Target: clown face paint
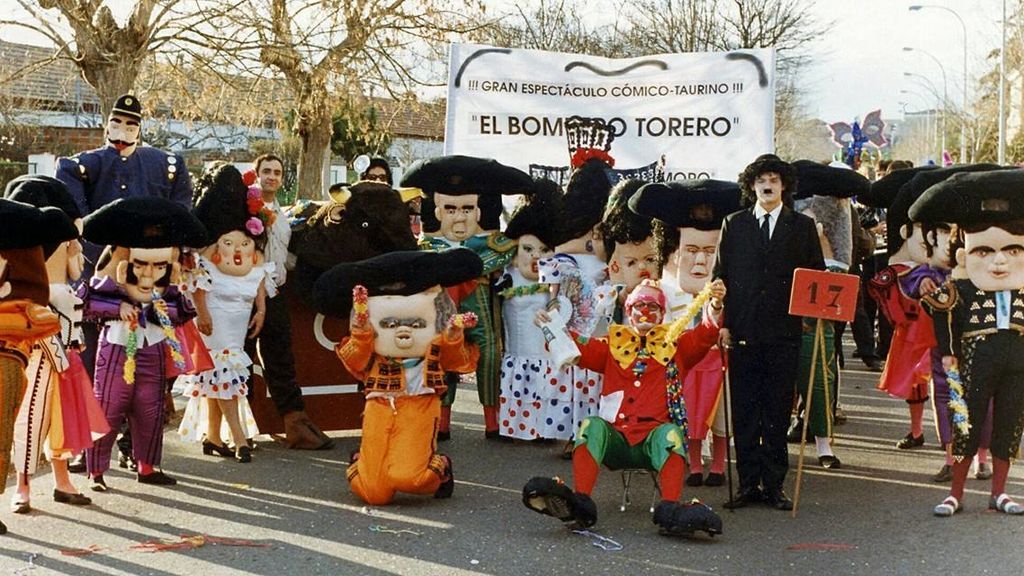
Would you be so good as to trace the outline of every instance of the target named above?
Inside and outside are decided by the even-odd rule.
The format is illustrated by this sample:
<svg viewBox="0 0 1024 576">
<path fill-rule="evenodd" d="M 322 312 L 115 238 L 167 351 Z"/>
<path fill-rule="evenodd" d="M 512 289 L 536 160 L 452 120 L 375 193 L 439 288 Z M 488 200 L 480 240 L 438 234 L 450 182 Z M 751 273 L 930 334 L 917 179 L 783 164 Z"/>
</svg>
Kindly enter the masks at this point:
<svg viewBox="0 0 1024 576">
<path fill-rule="evenodd" d="M 555 253 L 552 249 L 546 246 L 535 236 L 529 234 L 525 234 L 518 239 L 518 246 L 515 261 L 515 266 L 522 276 L 528 280 L 536 282 L 539 278 L 538 267 L 538 261 L 542 258 L 546 258 L 551 256 Z"/>
<path fill-rule="evenodd" d="M 212 259 L 220 271 L 231 276 L 245 276 L 250 272 L 256 263 L 256 248 L 255 241 L 243 232 L 235 230 L 222 235 L 218 239 Z"/>
<path fill-rule="evenodd" d="M 437 336 L 435 300 L 441 289 L 436 287 L 424 292 L 409 296 L 372 296 L 368 298 L 369 321 L 376 334 L 374 342 L 374 349 L 377 354 L 387 357 L 398 358 L 421 358 L 426 356 L 432 339 Z"/>
<path fill-rule="evenodd" d="M 660 290 L 651 286 L 643 285 L 633 290 L 628 298 L 627 313 L 630 325 L 641 334 L 644 334 L 662 322 L 664 318 L 664 309 L 661 303 L 664 302 L 664 296 Z"/>
<path fill-rule="evenodd" d="M 658 264 L 658 255 L 655 249 L 653 237 L 639 243 L 617 244 L 609 263 L 609 274 L 612 284 L 625 286 L 624 293 L 628 294 L 644 279 L 657 279 L 660 275 L 660 270 Z"/>
<path fill-rule="evenodd" d="M 456 242 L 464 242 L 482 231 L 479 226 L 480 212 L 478 205 L 478 195 L 471 194 L 463 195 L 450 195 L 435 193 L 434 198 L 436 207 L 435 214 L 440 223 L 440 233 L 444 238 Z"/>
<path fill-rule="evenodd" d="M 965 246 L 963 252 L 958 251 L 957 261 L 965 266 L 968 277 L 975 286 L 982 290 L 989 291 L 1016 290 L 1024 287 L 1024 235 L 1015 235 L 1001 228 L 992 227 L 978 232 L 965 234 Z"/>
<path fill-rule="evenodd" d="M 121 156 L 130 156 L 135 150 L 140 140 L 140 125 L 139 120 L 133 117 L 119 114 L 112 114 L 108 120 L 106 128 L 106 136 L 108 144 L 117 149 Z"/>
<path fill-rule="evenodd" d="M 131 299 L 138 303 L 148 303 L 154 299 L 173 281 L 174 269 L 178 251 L 174 248 L 161 248 L 149 249 L 131 248 L 128 255 L 128 259 L 119 263 L 117 269 L 117 283 L 123 287 Z"/>
<path fill-rule="evenodd" d="M 717 258 L 717 245 L 721 230 L 713 230 L 705 231 L 692 228 L 681 228 L 680 233 L 680 248 L 676 251 L 678 287 L 689 294 L 696 294 L 701 291 L 709 280 Z"/>
</svg>

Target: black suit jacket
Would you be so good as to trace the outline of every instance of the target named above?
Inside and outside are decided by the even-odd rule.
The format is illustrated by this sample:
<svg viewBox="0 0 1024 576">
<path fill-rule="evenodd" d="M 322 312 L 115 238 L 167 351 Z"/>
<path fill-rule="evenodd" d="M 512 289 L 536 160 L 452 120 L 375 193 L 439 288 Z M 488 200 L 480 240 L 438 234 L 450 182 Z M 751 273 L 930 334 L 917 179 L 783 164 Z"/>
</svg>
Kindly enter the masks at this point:
<svg viewBox="0 0 1024 576">
<path fill-rule="evenodd" d="M 785 341 L 798 342 L 802 334 L 801 317 L 788 315 L 793 272 L 796 268 L 826 269 L 814 220 L 783 206 L 768 246 L 762 246 L 759 224 L 754 216 L 753 207 L 731 214 L 723 221 L 714 276 L 723 280 L 728 288 L 725 300 L 725 327 L 729 329 L 734 342 L 744 341 L 751 344 Z"/>
</svg>

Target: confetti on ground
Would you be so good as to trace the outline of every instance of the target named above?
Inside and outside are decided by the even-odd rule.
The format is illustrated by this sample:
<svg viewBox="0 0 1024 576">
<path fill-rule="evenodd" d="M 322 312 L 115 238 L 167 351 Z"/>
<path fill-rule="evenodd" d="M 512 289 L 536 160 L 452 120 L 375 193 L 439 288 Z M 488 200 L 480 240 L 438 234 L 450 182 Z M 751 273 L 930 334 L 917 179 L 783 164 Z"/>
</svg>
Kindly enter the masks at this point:
<svg viewBox="0 0 1024 576">
<path fill-rule="evenodd" d="M 796 551 L 805 550 L 849 550 L 854 549 L 858 546 L 851 544 L 827 543 L 818 543 L 810 542 L 791 545 L 786 548 L 786 550 Z"/>
<path fill-rule="evenodd" d="M 369 527 L 370 531 L 380 533 L 403 534 L 408 533 L 417 536 L 421 536 L 422 534 L 418 532 L 411 530 L 407 529 L 395 530 L 391 529 L 386 526 L 382 525 L 371 525 Z"/>
<path fill-rule="evenodd" d="M 572 533 L 589 538 L 592 545 L 606 551 L 619 551 L 623 549 L 623 545 L 614 540 L 608 538 L 589 530 L 573 530 Z"/>
<path fill-rule="evenodd" d="M 215 544 L 227 546 L 262 547 L 269 547 L 269 544 L 245 540 L 223 538 L 199 534 L 201 535 L 182 535 L 179 540 L 165 539 L 140 543 L 132 546 L 130 549 L 149 552 L 156 552 L 176 550 L 187 550 L 201 547 L 207 544 Z"/>
<path fill-rule="evenodd" d="M 87 556 L 98 552 L 102 550 L 100 546 L 93 544 L 86 548 L 72 549 L 64 549 L 60 550 L 60 554 L 67 556 Z"/>
</svg>

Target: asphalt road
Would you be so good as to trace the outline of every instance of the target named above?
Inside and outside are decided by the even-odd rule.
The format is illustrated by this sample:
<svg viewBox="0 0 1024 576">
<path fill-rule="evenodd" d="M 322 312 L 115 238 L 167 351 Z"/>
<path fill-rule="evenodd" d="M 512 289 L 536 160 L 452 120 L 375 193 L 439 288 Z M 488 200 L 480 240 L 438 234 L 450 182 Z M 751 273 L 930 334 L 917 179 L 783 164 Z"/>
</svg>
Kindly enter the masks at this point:
<svg viewBox="0 0 1024 576">
<path fill-rule="evenodd" d="M 848 369 L 840 398 L 850 421 L 837 429 L 835 451 L 844 463 L 841 471 L 822 470 L 809 445 L 798 516 L 761 507 L 728 512 L 719 507 L 727 496 L 725 488 L 686 488 L 683 497 L 697 496 L 721 512 L 725 534 L 713 539 L 675 539 L 658 535 L 648 508 L 653 486 L 645 475 L 634 478 L 631 505 L 620 513 L 621 485 L 619 472 L 603 471 L 594 495 L 600 515 L 594 533 L 615 543 L 569 532 L 558 521 L 528 511 L 520 501 L 521 487 L 532 475 L 570 475 L 570 463 L 557 458 L 562 446 L 486 442 L 474 391 L 463 385 L 456 408 L 453 438 L 443 447 L 454 459 L 456 490 L 451 501 L 405 496 L 389 507 L 367 508 L 349 492 L 343 475 L 348 455 L 359 439 L 339 434 L 336 448 L 322 452 L 292 452 L 265 441 L 249 465 L 202 455 L 198 445 L 184 445 L 172 430 L 166 434 L 164 470 L 180 480 L 175 488 L 144 486 L 116 467 L 106 476 L 112 491 L 93 495 L 94 505 L 78 508 L 52 502 L 50 474 L 42 473 L 33 484 L 33 511 L 25 517 L 7 511 L 14 480 L 9 477 L 0 517 L 11 531 L 0 539 L 0 574 L 45 575 L 220 575 L 407 574 L 411 575 L 682 574 L 909 574 L 1024 574 L 1024 520 L 986 511 L 988 482 L 970 479 L 963 512 L 948 520 L 930 515 L 949 487 L 929 480 L 943 463 L 933 430 L 926 430 L 926 447 L 908 452 L 896 450 L 893 443 L 907 432 L 906 405 L 873 390 L 874 374 Z M 182 535 L 210 537 L 192 540 L 198 547 L 149 551 L 135 547 L 147 542 L 182 543 Z M 1008 492 L 1024 497 L 1024 475 L 1019 467 L 1012 472 Z M 794 446 L 786 491 L 793 497 L 796 459 Z"/>
</svg>

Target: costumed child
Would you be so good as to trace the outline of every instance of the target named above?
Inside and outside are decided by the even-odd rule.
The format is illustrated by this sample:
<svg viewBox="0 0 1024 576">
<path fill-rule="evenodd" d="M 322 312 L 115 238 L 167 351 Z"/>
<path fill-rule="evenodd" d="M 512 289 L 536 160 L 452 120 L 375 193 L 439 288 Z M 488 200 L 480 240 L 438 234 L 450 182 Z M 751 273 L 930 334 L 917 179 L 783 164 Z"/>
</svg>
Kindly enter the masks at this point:
<svg viewBox="0 0 1024 576">
<path fill-rule="evenodd" d="M 274 214 L 265 208 L 258 188 L 247 188 L 238 170 L 232 165 L 221 163 L 210 167 L 196 185 L 199 196 L 193 212 L 215 243 L 203 249 L 198 258 L 197 274 L 191 284 L 197 315 L 196 322 L 205 344 L 212 354 L 213 368 L 194 375 L 183 376 L 184 394 L 189 400 L 178 433 L 187 441 L 202 442 L 203 454 L 235 458 L 242 463 L 251 462 L 251 449 L 247 440 L 259 433 L 247 397 L 251 360 L 244 350 L 247 334 L 252 337 L 259 333 L 265 314 L 267 292 L 275 287 L 272 277 L 273 263 L 264 261 L 262 249 L 265 244 L 267 228 L 273 225 Z M 235 447 L 234 451 L 225 446 L 222 433 L 222 422 L 226 426 Z M 250 317 L 254 302 L 256 310 Z"/>
<path fill-rule="evenodd" d="M 954 280 L 926 297 L 925 305 L 931 310 L 942 355 L 941 361 L 949 377 L 950 393 L 950 418 L 953 431 L 953 475 L 951 493 L 933 510 L 936 516 L 951 516 L 963 509 L 964 485 L 991 405 L 992 432 L 991 451 L 993 471 L 988 509 L 1012 515 L 1024 514 L 1024 507 L 1005 493 L 1011 458 L 1018 454 L 1024 411 L 1024 242 L 1024 172 L 1014 169 L 1006 170 L 959 173 L 929 188 L 910 208 L 911 217 L 921 220 L 955 222 L 963 231 L 964 247 L 956 252 L 956 263 L 965 267 L 967 278 Z"/>
<path fill-rule="evenodd" d="M 92 446 L 94 441 L 109 431 L 102 409 L 93 395 L 91 382 L 80 358 L 82 303 L 69 283 L 79 280 L 84 264 L 81 244 L 76 238 L 55 246 L 46 261 L 50 307 L 60 320 L 60 332 L 37 343 L 33 348 L 26 372 L 28 386 L 15 422 L 14 462 L 17 473 L 17 491 L 11 503 L 12 512 L 24 514 L 30 512 L 30 478 L 36 472 L 44 452 L 50 461 L 54 483 L 53 499 L 60 504 L 87 505 L 92 501 L 80 493 L 71 481 L 67 463 L 73 456 Z M 47 176 L 21 176 L 8 183 L 5 197 L 41 208 L 50 207 L 59 209 L 81 230 L 81 213 L 63 183 Z"/>
<path fill-rule="evenodd" d="M 103 323 L 97 354 L 93 391 L 104 410 L 111 432 L 99 439 L 85 455 L 93 490 L 102 492 L 108 489 L 103 475 L 109 467 L 116 432 L 126 418 L 131 432 L 133 456 L 138 466 L 137 481 L 144 484 L 174 485 L 177 481 L 157 468 L 162 460 L 165 381 L 187 370 L 183 346 L 176 329 L 196 317 L 193 307 L 176 286 L 179 269 L 179 254 L 181 246 L 200 247 L 206 245 L 206 232 L 201 223 L 183 205 L 162 198 L 138 197 L 119 199 L 90 214 L 84 221 L 83 237 L 94 243 L 109 246 L 111 260 L 78 292 L 84 301 L 84 319 Z"/>
<path fill-rule="evenodd" d="M 829 166 L 809 160 L 798 160 L 793 163 L 800 185 L 794 197 L 794 209 L 815 221 L 826 268 L 828 272 L 845 273 L 849 270 L 853 251 L 853 227 L 850 197 L 870 193 L 870 181 L 844 164 Z M 813 437 L 820 465 L 828 470 L 841 468 L 841 461 L 832 450 L 835 399 L 839 389 L 840 370 L 835 342 L 837 327 L 835 322 L 822 322 L 825 356 L 818 355 L 818 364 L 811 374 L 811 361 L 814 356 L 815 330 L 817 321 L 804 317 L 799 367 L 794 385 L 797 400 L 796 414 L 786 439 L 799 441 L 804 425 L 803 418 L 807 417 L 808 436 Z M 808 384 L 813 379 L 812 403 L 808 410 L 805 399 Z"/>
<path fill-rule="evenodd" d="M 79 232 L 67 215 L 57 208 L 40 209 L 24 203 L 0 199 L 0 277 L 0 468 L 5 474 L 9 468 L 16 415 L 26 387 L 26 368 L 35 342 L 59 333 L 61 328 L 58 316 L 47 306 L 49 301 L 49 287 L 45 260 L 49 251 L 63 242 L 77 238 Z M 0 521 L 0 534 L 7 533 L 7 527 Z M 0 493 L 7 485 L 0 482 Z"/>
<path fill-rule="evenodd" d="M 446 251 L 405 251 L 388 253 L 359 262 L 339 264 L 321 276 L 314 286 L 315 305 L 322 313 L 342 318 L 351 316 L 350 333 L 335 349 L 345 368 L 362 383 L 366 398 L 360 447 L 346 473 L 353 492 L 370 506 L 390 503 L 398 492 L 450 498 L 454 487 L 451 457 L 436 453 L 436 433 L 441 414 L 441 397 L 446 393 L 444 372 L 468 373 L 474 371 L 480 350 L 464 338 L 464 329 L 473 326 L 473 316 L 457 314 L 453 301 L 444 289 L 479 277 L 484 264 L 472 250 L 456 249 Z"/>
<path fill-rule="evenodd" d="M 717 281 L 672 325 L 662 323 L 666 306 L 665 297 L 655 280 L 646 279 L 628 295 L 624 309 L 628 324 L 610 325 L 608 337 L 576 341 L 581 355 L 580 364 L 605 375 L 601 394 L 600 415 L 586 418 L 577 434 L 573 456 L 573 489 L 557 478 L 533 477 L 523 489 L 523 502 L 530 509 L 579 527 L 589 527 L 597 522 L 597 508 L 591 496 L 602 464 L 611 469 L 642 468 L 657 471 L 662 501 L 656 506 L 653 519 L 664 535 L 689 535 L 701 530 L 711 535 L 721 533 L 721 519 L 708 507 L 696 501 L 680 504 L 686 455 L 686 407 L 682 398 L 680 378 L 703 358 L 718 339 L 718 322 L 725 293 L 724 282 Z M 701 312 L 707 315 L 695 329 L 684 329 Z"/>
<path fill-rule="evenodd" d="M 549 360 L 544 334 L 534 323 L 536 312 L 545 308 L 548 302 L 548 286 L 539 282 L 539 261 L 554 254 L 553 247 L 558 244 L 557 225 L 561 193 L 557 184 L 549 180 L 538 180 L 532 193 L 516 211 L 508 223 L 505 234 L 517 242 L 515 259 L 506 269 L 497 286 L 502 308 L 505 350 L 502 360 L 499 414 L 500 430 L 503 436 L 521 440 L 550 439 L 567 439 L 574 433 L 567 418 L 545 417 L 542 411 L 549 397 L 558 396 L 557 387 L 564 386 L 557 377 L 560 369 Z"/>
<path fill-rule="evenodd" d="M 433 213 L 439 225 L 439 235 L 425 235 L 420 249 L 438 251 L 463 246 L 477 253 L 483 262 L 483 274 L 461 290 L 467 295 L 457 298 L 458 309 L 478 315 L 478 324 L 467 332 L 467 338 L 480 347 L 480 359 L 476 371 L 478 396 L 483 408 L 486 439 L 500 439 L 498 413 L 500 384 L 501 338 L 500 312 L 495 295 L 493 283 L 515 256 L 515 243 L 499 231 L 502 195 L 527 194 L 533 189 L 533 180 L 525 172 L 490 159 L 453 155 L 422 160 L 410 167 L 403 177 L 401 186 L 420 188 L 433 202 Z M 455 398 L 457 379 L 449 378 L 448 391 L 443 404 L 438 439 L 445 440 L 450 437 L 451 408 Z M 432 225 L 424 219 L 424 229 L 433 229 Z M 424 201 L 424 211 L 429 204 Z"/>
<path fill-rule="evenodd" d="M 612 185 L 610 168 L 605 160 L 595 157 L 578 163 L 574 161 L 556 224 L 561 239 L 554 251 L 561 257 L 541 262 L 539 270 L 540 283 L 549 285 L 549 297 L 553 306 L 561 290 L 561 283 L 565 278 L 576 277 L 590 286 L 593 297 L 608 300 L 603 306 L 595 302 L 595 308 L 606 308 L 606 313 L 595 312 L 598 317 L 590 336 L 605 336 L 614 308 L 614 292 L 610 289 L 606 250 L 599 229 Z M 577 365 L 571 365 L 562 368 L 542 391 L 544 398 L 538 418 L 545 423 L 550 422 L 548 429 L 568 431 L 562 457 L 570 459 L 573 447 L 572 438 L 585 418 L 597 413 L 602 375 Z M 567 270 L 570 265 L 576 270 Z"/>
<path fill-rule="evenodd" d="M 665 295 L 668 308 L 665 321 L 670 323 L 678 319 L 710 282 L 717 255 L 717 247 L 723 219 L 729 214 L 740 209 L 740 189 L 738 183 L 706 179 L 646 184 L 630 201 L 629 207 L 639 214 L 662 220 L 667 227 L 665 237 L 666 251 L 672 237 L 677 248 L 667 254 L 660 284 Z M 689 486 L 723 486 L 728 437 L 725 418 L 723 386 L 722 357 L 720 350 L 715 345 L 699 363 L 688 370 L 683 381 L 683 391 L 688 417 L 689 472 L 685 482 Z M 701 448 L 710 428 L 712 438 L 710 471 L 705 478 Z M 690 328 L 702 320 L 693 318 Z"/>
</svg>

